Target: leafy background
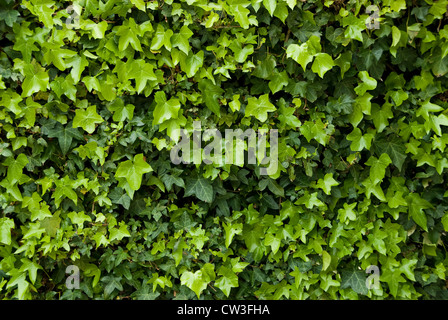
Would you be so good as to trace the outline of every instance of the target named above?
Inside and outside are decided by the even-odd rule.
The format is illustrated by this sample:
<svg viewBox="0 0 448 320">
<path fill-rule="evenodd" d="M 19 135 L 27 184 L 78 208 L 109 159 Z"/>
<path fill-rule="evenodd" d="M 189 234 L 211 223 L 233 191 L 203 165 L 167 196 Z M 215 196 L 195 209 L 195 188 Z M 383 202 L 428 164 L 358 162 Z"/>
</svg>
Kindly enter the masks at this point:
<svg viewBox="0 0 448 320">
<path fill-rule="evenodd" d="M 201 0 L 159 1 L 129 0 L 22 1 L 0 0 L 0 205 L 0 298 L 5 299 L 447 299 L 446 285 L 448 212 L 447 172 L 448 116 L 448 49 L 447 0 L 324 1 L 312 0 Z M 261 176 L 259 165 L 173 165 L 168 154 L 178 139 L 175 129 L 184 128 L 191 132 L 194 120 L 201 120 L 203 128 L 234 129 L 279 129 L 279 170 L 270 176 Z M 366 29 L 366 8 L 373 3 L 380 8 L 380 29 Z M 366 268 L 376 264 L 381 271 L 379 289 L 366 289 Z M 67 289 L 65 282 L 69 264 L 81 269 L 80 289 Z"/>
</svg>

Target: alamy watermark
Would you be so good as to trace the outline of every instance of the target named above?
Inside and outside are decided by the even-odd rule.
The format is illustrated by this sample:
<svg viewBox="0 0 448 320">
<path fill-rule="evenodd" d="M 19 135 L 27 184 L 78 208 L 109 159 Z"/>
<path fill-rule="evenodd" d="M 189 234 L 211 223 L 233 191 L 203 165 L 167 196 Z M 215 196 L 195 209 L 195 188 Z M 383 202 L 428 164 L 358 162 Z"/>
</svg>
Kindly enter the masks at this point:
<svg viewBox="0 0 448 320">
<path fill-rule="evenodd" d="M 197 164 L 216 164 L 220 165 L 227 164 L 234 164 L 240 166 L 244 166 L 245 156 L 245 138 L 247 138 L 247 164 L 256 164 L 267 165 L 269 166 L 260 168 L 260 175 L 271 175 L 277 172 L 278 166 L 278 129 L 272 129 L 269 130 L 260 128 L 257 132 L 251 128 L 247 129 L 243 132 L 242 129 L 226 129 L 224 140 L 222 133 L 217 129 L 205 129 L 202 135 L 201 125 L 201 121 L 193 121 L 193 127 L 192 140 L 185 129 L 178 129 L 175 135 L 181 137 L 181 141 L 176 144 L 170 151 L 170 158 L 173 164 L 177 165 L 181 163 L 186 164 L 192 163 Z M 202 141 L 207 141 L 213 138 L 213 141 L 207 145 L 202 149 Z M 267 157 L 267 144 L 268 130 L 269 132 L 269 147 L 270 155 Z M 181 152 L 181 157 L 178 153 Z"/>
<path fill-rule="evenodd" d="M 377 290 L 380 289 L 380 279 L 379 281 L 380 275 L 380 271 L 378 266 L 374 265 L 371 265 L 367 267 L 366 272 L 368 274 L 370 274 L 367 278 L 365 283 L 368 290 L 373 289 Z"/>
<path fill-rule="evenodd" d="M 81 8 L 80 6 L 69 5 L 66 9 L 67 13 L 69 13 L 69 17 L 66 19 L 65 23 L 68 29 L 77 28 L 79 28 Z"/>
<path fill-rule="evenodd" d="M 67 278 L 65 283 L 68 290 L 69 289 L 79 289 L 80 287 L 80 274 L 79 267 L 75 265 L 68 265 L 65 271 L 66 274 L 70 274 Z"/>
<path fill-rule="evenodd" d="M 366 9 L 366 13 L 371 15 L 366 19 L 366 28 L 369 29 L 380 29 L 379 20 L 380 22 L 379 13 L 380 11 L 378 6 L 374 5 L 369 5 Z"/>
</svg>

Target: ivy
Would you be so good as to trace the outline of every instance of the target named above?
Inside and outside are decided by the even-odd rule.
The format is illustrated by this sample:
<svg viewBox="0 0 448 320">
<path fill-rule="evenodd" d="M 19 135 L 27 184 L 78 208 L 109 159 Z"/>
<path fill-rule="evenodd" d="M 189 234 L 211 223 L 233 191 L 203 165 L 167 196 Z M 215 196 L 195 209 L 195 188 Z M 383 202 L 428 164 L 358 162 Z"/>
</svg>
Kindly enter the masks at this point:
<svg viewBox="0 0 448 320">
<path fill-rule="evenodd" d="M 448 214 L 447 172 L 448 168 L 448 15 L 446 1 L 354 1 L 290 0 L 160 1 L 0 0 L 0 299 L 448 299 L 446 287 Z M 198 135 L 202 148 L 200 158 L 210 160 L 221 148 L 233 155 L 243 152 L 235 164 L 196 160 L 173 163 L 171 153 L 184 138 L 181 132 L 193 135 L 190 151 L 196 151 Z M 253 140 L 227 146 L 225 132 L 256 132 L 257 139 L 267 138 L 265 154 L 258 152 L 253 157 Z M 80 273 L 80 288 L 67 287 L 67 266 L 76 266 Z M 375 288 L 367 285 L 372 265 L 379 270 Z M 273 141 L 268 131 L 276 129 L 278 140 Z M 266 168 L 268 156 L 274 167 L 271 171 Z M 223 140 L 209 132 L 218 129 Z"/>
</svg>

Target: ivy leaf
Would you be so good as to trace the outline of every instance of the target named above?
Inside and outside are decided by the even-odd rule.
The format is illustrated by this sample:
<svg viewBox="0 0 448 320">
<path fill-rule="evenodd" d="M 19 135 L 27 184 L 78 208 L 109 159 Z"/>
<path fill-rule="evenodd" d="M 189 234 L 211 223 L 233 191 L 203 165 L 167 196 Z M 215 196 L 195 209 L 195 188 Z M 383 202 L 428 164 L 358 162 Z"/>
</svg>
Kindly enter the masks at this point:
<svg viewBox="0 0 448 320">
<path fill-rule="evenodd" d="M 180 60 L 181 69 L 186 73 L 189 78 L 193 77 L 203 65 L 204 57 L 204 51 L 200 50 L 197 54 L 195 54 L 191 51 L 189 52 L 187 56 Z"/>
<path fill-rule="evenodd" d="M 101 280 L 105 284 L 104 289 L 105 296 L 107 297 L 111 295 L 115 289 L 119 291 L 123 291 L 123 287 L 121 283 L 122 277 L 118 276 L 110 275 L 106 275 L 108 276 L 104 276 Z"/>
<path fill-rule="evenodd" d="M 64 126 L 58 122 L 57 122 L 54 128 L 46 129 L 48 130 L 42 130 L 51 138 L 57 138 L 62 152 L 65 156 L 70 149 L 73 139 L 74 138 L 79 140 L 83 140 L 83 136 L 77 129 L 70 126 L 71 123 L 67 124 L 67 126 Z"/>
<path fill-rule="evenodd" d="M 276 0 L 263 0 L 263 4 L 268 11 L 271 16 L 271 18 L 274 14 L 275 10 L 277 6 L 277 4 Z"/>
<path fill-rule="evenodd" d="M 362 271 L 354 270 L 352 271 L 342 271 L 342 275 L 341 288 L 343 289 L 350 288 L 356 292 L 356 293 L 364 295 L 367 295 L 368 291 L 366 284 L 366 273 Z"/>
<path fill-rule="evenodd" d="M 375 142 L 375 145 L 378 150 L 378 154 L 387 153 L 390 157 L 393 164 L 401 171 L 404 162 L 406 158 L 406 148 L 403 142 L 398 138 L 393 138 L 389 140 L 379 140 Z"/>
<path fill-rule="evenodd" d="M 327 173 L 324 177 L 324 179 L 319 179 L 316 185 L 317 188 L 321 188 L 327 195 L 330 195 L 331 189 L 332 186 L 336 186 L 340 184 L 335 180 L 334 181 L 333 174 L 331 173 Z"/>
<path fill-rule="evenodd" d="M 17 21 L 17 19 L 20 15 L 20 13 L 18 11 L 14 10 L 6 10 L 2 9 L 1 11 L 0 9 L 0 20 L 1 20 L 5 21 L 6 25 L 10 26 L 8 27 L 13 27 L 13 23 Z"/>
<path fill-rule="evenodd" d="M 165 92 L 159 91 L 155 93 L 156 108 L 155 106 L 153 117 L 154 115 L 153 125 L 160 124 L 168 120 L 173 119 L 178 119 L 178 112 L 181 106 L 179 100 L 174 98 L 167 100 L 166 97 Z"/>
<path fill-rule="evenodd" d="M 251 3 L 250 1 L 244 0 L 230 0 L 226 2 L 229 6 L 229 8 L 230 14 L 234 16 L 236 22 L 238 22 L 242 28 L 247 29 L 249 28 L 249 17 L 250 11 L 246 7 L 250 5 Z"/>
<path fill-rule="evenodd" d="M 183 272 L 180 278 L 181 282 L 181 284 L 186 286 L 192 290 L 197 295 L 198 299 L 199 299 L 201 292 L 207 288 L 208 282 L 203 280 L 203 275 L 201 270 L 198 270 L 194 273 L 187 271 Z"/>
<path fill-rule="evenodd" d="M 213 192 L 213 188 L 209 180 L 201 177 L 197 178 L 187 178 L 186 180 L 185 197 L 193 195 L 200 200 L 208 203 L 212 203 L 214 193 Z"/>
<path fill-rule="evenodd" d="M 2 217 L 4 218 L 0 218 L 0 243 L 7 245 L 11 245 L 11 229 L 15 228 L 14 220 L 11 219 L 6 217 Z"/>
<path fill-rule="evenodd" d="M 29 283 L 26 279 L 26 273 L 22 273 L 17 270 L 12 269 L 9 273 L 10 275 L 12 270 L 13 271 L 12 276 L 9 280 L 6 289 L 13 287 L 17 285 L 17 293 L 18 299 L 23 300 L 27 291 L 29 287 Z"/>
<path fill-rule="evenodd" d="M 138 51 L 142 51 L 141 45 L 137 35 L 141 34 L 140 33 L 134 19 L 130 17 L 130 19 L 125 21 L 125 23 L 118 28 L 117 35 L 119 38 L 118 49 L 123 52 L 130 44 L 134 50 Z"/>
<path fill-rule="evenodd" d="M 269 87 L 271 90 L 272 94 L 274 94 L 281 90 L 283 87 L 288 85 L 289 81 L 288 75 L 287 75 L 286 71 L 281 71 L 283 72 L 274 75 L 270 77 Z"/>
<path fill-rule="evenodd" d="M 307 121 L 301 126 L 300 131 L 307 140 L 309 143 L 313 138 L 321 144 L 325 146 L 329 141 L 330 136 L 327 133 L 325 129 L 326 125 L 323 123 L 321 119 L 319 119 L 315 121 Z"/>
<path fill-rule="evenodd" d="M 12 157 L 6 159 L 3 163 L 4 165 L 8 166 L 7 174 L 7 178 L 11 184 L 16 184 L 14 183 L 18 182 L 21 177 L 23 172 L 23 168 L 29 163 L 29 161 L 26 155 L 22 153 L 18 155 L 16 159 Z"/>
<path fill-rule="evenodd" d="M 223 221 L 223 225 L 225 233 L 225 246 L 228 248 L 230 245 L 235 235 L 241 234 L 243 226 L 243 224 L 241 223 L 231 223 L 227 224 L 224 222 Z"/>
<path fill-rule="evenodd" d="M 165 30 L 162 24 L 157 24 L 157 29 L 153 37 L 151 44 L 151 50 L 155 51 L 159 50 L 164 46 L 167 50 L 171 51 L 171 42 L 170 40 L 173 35 L 173 31 L 171 29 Z"/>
<path fill-rule="evenodd" d="M 229 297 L 231 289 L 239 286 L 238 281 L 238 276 L 230 269 L 222 265 L 218 271 L 218 275 L 219 275 L 223 276 L 219 278 L 215 281 L 215 286 L 222 290 L 227 297 Z"/>
<path fill-rule="evenodd" d="M 139 94 L 144 90 L 149 82 L 153 81 L 157 81 L 157 78 L 153 70 L 153 64 L 147 63 L 142 59 L 137 59 L 139 60 L 134 60 L 131 66 L 130 71 L 131 76 L 135 79 L 136 85 L 136 89 Z"/>
<path fill-rule="evenodd" d="M 127 119 L 132 120 L 135 107 L 134 105 L 128 104 L 125 107 L 123 100 L 121 99 L 117 99 L 108 105 L 108 109 L 112 112 L 113 112 L 113 120 L 116 121 L 124 121 Z"/>
<path fill-rule="evenodd" d="M 30 278 L 32 284 L 34 284 L 36 280 L 37 276 L 37 270 L 42 270 L 43 268 L 38 264 L 37 263 L 26 258 L 22 258 L 24 259 L 21 259 L 22 265 L 19 270 L 19 272 L 24 272 L 28 271 L 29 276 L 29 280 Z"/>
<path fill-rule="evenodd" d="M 428 231 L 427 220 L 426 213 L 425 215 L 424 209 L 434 208 L 432 204 L 422 198 L 416 193 L 411 193 L 405 198 L 408 203 L 408 212 L 410 216 L 414 221 L 417 224 L 421 227 L 426 231 Z"/>
<path fill-rule="evenodd" d="M 314 73 L 318 73 L 318 74 L 322 79 L 324 75 L 324 74 L 335 66 L 335 64 L 331 56 L 326 53 L 318 53 L 315 55 L 315 59 L 312 66 L 312 70 Z"/>
<path fill-rule="evenodd" d="M 83 212 L 85 211 L 80 211 L 82 212 L 70 212 L 68 215 L 68 216 L 72 222 L 74 224 L 78 225 L 78 228 L 80 229 L 84 228 L 83 227 L 84 222 L 88 221 L 92 221 L 90 217 Z"/>
<path fill-rule="evenodd" d="M 121 241 L 124 237 L 128 237 L 132 236 L 130 234 L 124 221 L 121 221 L 119 224 L 119 228 L 114 227 L 109 229 L 109 241 L 113 241 L 116 240 Z"/>
<path fill-rule="evenodd" d="M 187 25 L 183 25 L 179 32 L 179 33 L 174 34 L 171 38 L 171 43 L 173 47 L 177 47 L 187 55 L 188 55 L 191 48 L 189 43 L 189 39 L 193 34 L 193 32 L 189 29 Z"/>
<path fill-rule="evenodd" d="M 129 160 L 120 163 L 115 174 L 116 177 L 121 178 L 125 178 L 132 190 L 137 190 L 141 187 L 142 176 L 146 173 L 153 171 L 151 167 L 145 160 L 143 154 L 138 154 L 134 156 L 133 161 Z"/>
<path fill-rule="evenodd" d="M 274 105 L 269 101 L 269 96 L 268 94 L 264 94 L 258 98 L 252 97 L 248 98 L 248 103 L 245 110 L 245 117 L 255 116 L 260 122 L 265 122 L 267 119 L 267 113 L 270 112 L 276 111 L 276 109 Z"/>
<path fill-rule="evenodd" d="M 294 60 L 302 66 L 303 70 L 306 70 L 306 66 L 313 60 L 313 55 L 309 53 L 309 48 L 307 43 L 305 43 L 301 45 L 293 44 L 289 45 L 286 51 L 287 56 L 288 58 L 292 58 Z"/>
<path fill-rule="evenodd" d="M 25 66 L 24 71 L 25 75 L 25 79 L 22 85 L 22 92 L 21 96 L 26 97 L 30 96 L 34 93 L 41 91 L 46 91 L 49 87 L 49 76 L 45 69 L 41 67 L 37 63 L 33 64 L 29 64 Z"/>
<path fill-rule="evenodd" d="M 30 63 L 33 52 L 38 52 L 39 48 L 35 45 L 35 39 L 31 38 L 26 38 L 28 39 L 22 38 L 17 38 L 15 42 L 13 49 L 22 53 L 23 60 L 27 63 Z"/>
<path fill-rule="evenodd" d="M 358 75 L 362 82 L 361 84 L 360 84 L 354 89 L 357 95 L 361 96 L 365 94 L 367 90 L 374 90 L 377 86 L 377 82 L 374 78 L 370 77 L 367 71 L 360 71 Z"/>
<path fill-rule="evenodd" d="M 95 131 L 95 124 L 100 123 L 102 123 L 104 120 L 101 116 L 97 114 L 95 105 L 93 105 L 85 109 L 77 109 L 75 112 L 75 116 L 73 120 L 73 128 L 81 127 L 86 131 L 91 134 Z"/>
<path fill-rule="evenodd" d="M 373 156 L 371 156 L 365 164 L 371 167 L 370 170 L 370 175 L 371 181 L 375 184 L 376 184 L 382 181 L 385 175 L 385 171 L 386 169 L 392 162 L 388 154 L 387 153 L 383 153 L 383 155 L 382 153 L 379 159 L 378 159 Z"/>
<path fill-rule="evenodd" d="M 371 112 L 371 115 L 373 119 L 373 121 L 378 133 L 382 132 L 389 124 L 389 123 L 388 119 L 392 119 L 393 118 L 393 114 L 391 110 L 391 104 L 387 103 L 380 108 L 373 104 Z"/>
<path fill-rule="evenodd" d="M 224 92 L 224 90 L 218 86 L 213 84 L 209 79 L 202 79 L 199 83 L 199 89 L 202 93 L 204 102 L 205 102 L 206 106 L 218 116 L 220 116 L 220 108 L 219 99 L 222 95 Z"/>
<path fill-rule="evenodd" d="M 346 136 L 347 140 L 352 141 L 350 148 L 353 151 L 361 151 L 365 148 L 368 150 L 370 150 L 372 139 L 373 141 L 374 135 L 370 133 L 366 133 L 364 136 L 359 128 L 354 128 L 354 130 L 348 135 Z"/>
</svg>

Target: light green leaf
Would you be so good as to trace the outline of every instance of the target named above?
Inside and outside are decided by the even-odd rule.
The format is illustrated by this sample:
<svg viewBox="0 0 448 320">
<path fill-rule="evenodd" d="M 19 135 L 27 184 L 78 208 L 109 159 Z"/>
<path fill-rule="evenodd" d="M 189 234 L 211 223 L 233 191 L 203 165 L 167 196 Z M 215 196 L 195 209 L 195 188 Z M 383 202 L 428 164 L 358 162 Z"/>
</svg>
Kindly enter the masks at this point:
<svg viewBox="0 0 448 320">
<path fill-rule="evenodd" d="M 173 47 L 177 47 L 187 55 L 189 54 L 190 48 L 189 39 L 193 34 L 193 32 L 185 25 L 183 25 L 179 32 L 180 33 L 175 33 L 171 38 L 171 43 Z"/>
<path fill-rule="evenodd" d="M 227 297 L 229 297 L 231 289 L 239 286 L 238 282 L 238 278 L 236 274 L 231 270 L 224 266 L 221 266 L 217 274 L 223 276 L 221 277 L 215 281 L 215 286 L 222 290 Z"/>
<path fill-rule="evenodd" d="M 179 100 L 174 98 L 167 100 L 165 92 L 159 91 L 155 93 L 156 106 L 153 113 L 154 118 L 153 125 L 160 124 L 168 120 L 173 119 L 178 119 L 178 112 L 181 106 Z"/>
<path fill-rule="evenodd" d="M 116 240 L 120 241 L 125 237 L 129 237 L 131 236 L 128 230 L 127 229 L 127 225 L 123 222 L 125 221 L 121 221 L 119 224 L 119 228 L 113 227 L 114 228 L 109 228 L 109 241 L 112 241 Z"/>
<path fill-rule="evenodd" d="M 203 100 L 204 101 L 206 106 L 218 116 L 220 116 L 220 105 L 219 100 L 224 92 L 224 90 L 219 86 L 213 84 L 211 80 L 207 79 L 202 79 L 199 83 L 198 87 L 201 92 L 202 92 Z"/>
<path fill-rule="evenodd" d="M 75 116 L 73 120 L 73 128 L 81 127 L 86 131 L 91 134 L 95 131 L 95 124 L 102 123 L 104 120 L 101 116 L 97 114 L 95 105 L 93 105 L 85 109 L 77 109 L 75 112 Z"/>
<path fill-rule="evenodd" d="M 322 79 L 324 75 L 324 74 L 335 66 L 335 64 L 331 56 L 326 53 L 318 53 L 315 55 L 315 59 L 311 68 L 313 72 L 318 74 Z"/>
<path fill-rule="evenodd" d="M 248 98 L 248 103 L 245 110 L 245 117 L 255 116 L 260 122 L 265 122 L 268 116 L 268 112 L 272 112 L 276 111 L 276 107 L 269 101 L 269 94 L 264 94 L 258 98 L 252 97 Z"/>
<path fill-rule="evenodd" d="M 2 217 L 4 218 L 0 218 L 0 243 L 7 245 L 11 245 L 11 229 L 15 228 L 14 220 L 6 217 Z"/>
<path fill-rule="evenodd" d="M 385 171 L 386 169 L 392 162 L 388 154 L 387 153 L 383 153 L 383 155 L 382 153 L 379 159 L 378 159 L 373 156 L 371 156 L 365 164 L 371 167 L 370 170 L 370 175 L 371 181 L 375 184 L 376 184 L 382 181 L 385 175 Z"/>
<path fill-rule="evenodd" d="M 198 270 L 194 273 L 187 271 L 183 272 L 180 278 L 181 282 L 181 284 L 186 286 L 192 290 L 197 295 L 198 299 L 199 299 L 201 292 L 207 288 L 208 282 L 203 280 L 203 275 L 201 270 Z"/>
<path fill-rule="evenodd" d="M 129 160 L 120 163 L 115 174 L 116 177 L 121 178 L 125 178 L 132 190 L 137 190 L 140 188 L 142 180 L 142 176 L 146 173 L 153 171 L 151 167 L 145 160 L 143 154 L 138 154 L 134 156 L 133 161 Z"/>
</svg>

